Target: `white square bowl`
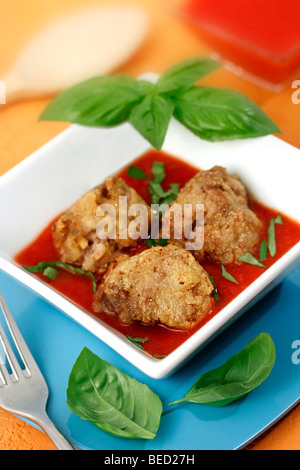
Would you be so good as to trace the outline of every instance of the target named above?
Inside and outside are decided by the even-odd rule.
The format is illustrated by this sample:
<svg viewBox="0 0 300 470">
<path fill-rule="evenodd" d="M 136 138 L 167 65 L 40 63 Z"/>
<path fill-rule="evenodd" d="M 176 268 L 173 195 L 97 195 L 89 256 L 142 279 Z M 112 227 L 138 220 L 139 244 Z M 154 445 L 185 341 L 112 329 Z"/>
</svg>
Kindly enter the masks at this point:
<svg viewBox="0 0 300 470">
<path fill-rule="evenodd" d="M 13 260 L 14 256 L 36 238 L 46 225 L 87 191 L 100 183 L 109 175 L 113 174 L 150 149 L 149 145 L 128 123 L 115 128 L 101 129 L 72 126 L 13 169 L 0 178 L 0 268 L 54 305 L 116 351 L 131 363 L 152 378 L 159 379 L 171 374 L 180 368 L 207 344 L 282 280 L 300 261 L 300 242 L 287 253 L 189 339 L 163 360 L 154 359 L 131 344 L 120 334 L 80 308 L 42 281 L 20 268 Z M 272 136 L 262 138 L 220 143 L 209 143 L 199 139 L 173 119 L 168 132 L 163 151 L 178 157 L 204 170 L 219 164 L 237 174 L 257 199 L 266 205 L 300 222 L 299 198 L 300 151 Z"/>
</svg>

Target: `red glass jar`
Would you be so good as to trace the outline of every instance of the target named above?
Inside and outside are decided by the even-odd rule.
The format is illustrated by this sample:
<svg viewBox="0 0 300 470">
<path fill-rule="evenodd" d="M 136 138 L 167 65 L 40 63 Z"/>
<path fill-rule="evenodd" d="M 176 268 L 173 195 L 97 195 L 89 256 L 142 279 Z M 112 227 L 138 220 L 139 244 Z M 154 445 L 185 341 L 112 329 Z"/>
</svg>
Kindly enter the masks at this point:
<svg viewBox="0 0 300 470">
<path fill-rule="evenodd" d="M 183 15 L 189 22 L 195 26 L 201 37 L 218 55 L 224 61 L 238 67 L 247 75 L 274 89 L 280 90 L 290 82 L 300 71 L 300 0 L 191 0 L 183 9 Z"/>
</svg>

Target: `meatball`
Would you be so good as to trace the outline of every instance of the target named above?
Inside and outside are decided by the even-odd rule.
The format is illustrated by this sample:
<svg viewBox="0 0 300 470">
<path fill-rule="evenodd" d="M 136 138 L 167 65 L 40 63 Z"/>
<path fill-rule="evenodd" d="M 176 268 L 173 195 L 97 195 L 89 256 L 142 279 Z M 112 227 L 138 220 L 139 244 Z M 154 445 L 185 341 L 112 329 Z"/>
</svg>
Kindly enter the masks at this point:
<svg viewBox="0 0 300 470">
<path fill-rule="evenodd" d="M 135 204 L 140 204 L 146 208 L 147 219 L 146 227 L 147 229 L 150 222 L 150 208 L 140 196 L 121 179 L 116 177 L 109 178 L 101 185 L 91 190 L 81 197 L 70 209 L 65 212 L 53 226 L 53 239 L 54 245 L 60 255 L 63 262 L 79 265 L 82 269 L 101 273 L 105 271 L 109 263 L 125 249 L 136 246 L 138 242 L 129 235 L 128 230 L 121 229 L 119 226 L 120 205 L 118 197 L 123 196 L 127 197 L 127 205 L 126 212 L 127 224 L 125 228 L 128 229 L 129 224 L 135 219 L 135 216 L 129 216 L 127 211 Z M 116 238 L 99 239 L 97 229 L 99 222 L 105 217 L 97 215 L 98 207 L 103 204 L 109 204 L 114 207 L 116 216 Z"/>
<path fill-rule="evenodd" d="M 148 325 L 161 324 L 177 329 L 187 330 L 195 326 L 209 311 L 213 302 L 212 294 L 213 287 L 208 275 L 202 267 L 190 253 L 184 249 L 173 245 L 169 245 L 165 247 L 154 247 L 132 257 L 121 256 L 110 268 L 97 292 L 94 307 L 95 312 L 114 313 L 118 315 L 120 322 L 124 324 L 131 324 L 135 322 L 141 322 Z"/>
<path fill-rule="evenodd" d="M 229 175 L 224 168 L 217 166 L 209 170 L 200 172 L 193 177 L 181 190 L 175 202 L 182 208 L 182 213 L 185 204 L 191 204 L 193 208 L 193 216 L 195 220 L 195 208 L 196 204 L 204 204 L 204 244 L 202 249 L 194 253 L 197 259 L 201 262 L 202 257 L 206 254 L 213 260 L 225 264 L 236 263 L 239 257 L 248 252 L 252 253 L 259 240 L 260 230 L 262 225 L 256 214 L 249 208 L 249 197 L 246 189 L 236 176 Z M 185 246 L 186 240 L 174 240 L 175 243 Z M 174 233 L 174 226 L 172 230 Z"/>
</svg>

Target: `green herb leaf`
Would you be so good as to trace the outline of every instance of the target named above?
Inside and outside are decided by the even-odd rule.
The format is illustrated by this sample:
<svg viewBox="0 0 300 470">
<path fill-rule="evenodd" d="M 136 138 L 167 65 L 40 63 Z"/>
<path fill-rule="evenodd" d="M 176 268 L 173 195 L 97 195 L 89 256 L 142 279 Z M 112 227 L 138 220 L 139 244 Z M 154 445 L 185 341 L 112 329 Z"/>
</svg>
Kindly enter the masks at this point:
<svg viewBox="0 0 300 470">
<path fill-rule="evenodd" d="M 55 268 L 49 267 L 47 267 L 43 272 L 43 274 L 44 276 L 49 278 L 50 280 L 54 280 L 56 277 L 58 273 L 58 272 Z"/>
<path fill-rule="evenodd" d="M 128 175 L 136 179 L 148 179 L 149 183 L 149 192 L 152 196 L 151 204 L 164 204 L 168 205 L 177 199 L 179 192 L 180 188 L 180 184 L 171 184 L 170 188 L 167 192 L 162 188 L 161 184 L 164 180 L 166 176 L 164 162 L 154 162 L 152 168 L 153 180 L 147 177 L 147 175 L 140 168 L 133 166 L 130 167 L 128 171 Z"/>
<path fill-rule="evenodd" d="M 266 266 L 261 263 L 253 257 L 250 253 L 247 253 L 238 258 L 239 261 L 250 264 L 256 266 L 266 268 Z"/>
<path fill-rule="evenodd" d="M 268 246 L 264 239 L 261 243 L 260 247 L 259 256 L 260 261 L 263 261 L 267 259 L 268 247 Z"/>
<path fill-rule="evenodd" d="M 168 356 L 166 355 L 158 355 L 154 354 L 153 357 L 153 358 L 158 359 L 160 360 L 165 358 L 166 357 Z"/>
<path fill-rule="evenodd" d="M 162 246 L 167 246 L 168 242 L 168 240 L 167 239 L 153 240 L 155 239 L 150 239 L 146 241 L 146 244 L 151 247 Z"/>
<path fill-rule="evenodd" d="M 188 392 L 185 397 L 169 404 L 173 405 L 185 402 L 189 402 L 214 406 L 224 406 L 246 395 L 263 383 L 269 376 L 275 364 L 276 354 L 275 346 L 269 334 L 262 333 L 257 336 L 241 351 L 229 359 L 225 364 L 218 368 L 206 373 L 200 377 Z"/>
<path fill-rule="evenodd" d="M 180 189 L 180 185 L 178 184 L 171 184 L 170 186 L 170 190 L 166 191 L 163 198 L 162 199 L 161 203 L 164 204 L 170 205 L 171 203 L 177 199 Z"/>
<path fill-rule="evenodd" d="M 278 214 L 278 215 L 275 219 L 275 221 L 274 219 L 275 224 L 283 225 L 283 223 L 282 218 L 280 214 Z"/>
<path fill-rule="evenodd" d="M 144 351 L 145 350 L 142 344 L 148 341 L 149 341 L 149 339 L 145 339 L 137 337 L 134 338 L 127 334 L 126 336 L 128 340 L 129 341 L 133 344 L 140 349 Z"/>
<path fill-rule="evenodd" d="M 234 283 L 239 284 L 236 280 L 231 274 L 227 272 L 226 267 L 225 269 L 224 265 L 221 265 L 222 269 L 222 276 L 228 280 Z"/>
<path fill-rule="evenodd" d="M 158 81 L 157 88 L 160 93 L 171 93 L 177 90 L 190 88 L 200 79 L 221 67 L 221 64 L 214 60 L 206 58 L 193 58 L 175 65 L 165 72 Z"/>
<path fill-rule="evenodd" d="M 147 175 L 144 172 L 144 171 L 139 168 L 135 166 L 130 166 L 130 167 L 127 173 L 130 177 L 137 179 L 148 179 Z"/>
<path fill-rule="evenodd" d="M 166 176 L 165 170 L 165 166 L 163 162 L 154 162 L 152 168 L 153 180 L 154 182 L 159 184 L 161 183 L 165 180 Z"/>
<path fill-rule="evenodd" d="M 216 301 L 219 301 L 219 295 L 216 289 L 214 280 L 208 273 L 208 276 L 212 284 L 214 289 L 213 292 L 213 296 Z"/>
<path fill-rule="evenodd" d="M 169 190 L 165 192 L 161 186 L 161 185 L 153 181 L 149 181 L 150 187 L 149 186 L 149 191 L 152 195 L 152 204 L 165 204 L 169 205 L 172 202 L 177 199 L 179 192 L 180 188 L 179 184 L 171 184 Z"/>
<path fill-rule="evenodd" d="M 274 257 L 276 253 L 277 249 L 276 242 L 275 227 L 275 223 L 274 219 L 271 219 L 270 224 L 268 230 L 268 248 L 271 256 Z"/>
<path fill-rule="evenodd" d="M 237 92 L 232 90 L 211 88 L 207 87 L 196 87 L 183 91 L 179 91 L 173 100 L 175 104 L 175 109 L 174 116 L 184 125 L 201 138 L 210 141 L 218 141 L 258 137 L 274 133 L 279 132 L 278 128 L 262 110 L 245 96 Z"/>
<path fill-rule="evenodd" d="M 42 272 L 44 273 L 47 268 L 60 268 L 72 273 L 81 275 L 91 277 L 93 284 L 93 289 L 95 293 L 97 289 L 97 282 L 94 274 L 90 271 L 86 271 L 72 265 L 58 261 L 53 261 L 47 262 L 49 261 L 45 262 L 41 262 L 34 266 L 23 266 L 24 269 L 29 272 L 34 273 L 38 273 Z"/>
<path fill-rule="evenodd" d="M 161 150 L 163 145 L 170 121 L 174 111 L 174 105 L 171 100 L 167 97 L 154 93 L 149 95 L 148 95 L 139 103 L 134 106 L 129 117 L 130 122 L 139 133 L 157 150 Z"/>
<path fill-rule="evenodd" d="M 145 385 L 135 380 L 98 357 L 85 347 L 73 367 L 69 379 L 67 394 L 67 403 L 71 412 L 92 423 L 105 432 L 117 437 L 137 439 L 154 439 L 160 424 L 162 409 L 162 404 L 159 397 Z"/>
<path fill-rule="evenodd" d="M 96 77 L 83 82 L 59 94 L 47 107 L 41 116 L 39 120 L 56 121 L 65 121 L 90 126 L 102 126 L 106 127 L 118 125 L 128 120 L 133 107 L 141 101 L 144 97 L 154 86 L 148 82 L 144 81 L 138 81 L 130 76 L 120 75 L 106 77 Z"/>
</svg>

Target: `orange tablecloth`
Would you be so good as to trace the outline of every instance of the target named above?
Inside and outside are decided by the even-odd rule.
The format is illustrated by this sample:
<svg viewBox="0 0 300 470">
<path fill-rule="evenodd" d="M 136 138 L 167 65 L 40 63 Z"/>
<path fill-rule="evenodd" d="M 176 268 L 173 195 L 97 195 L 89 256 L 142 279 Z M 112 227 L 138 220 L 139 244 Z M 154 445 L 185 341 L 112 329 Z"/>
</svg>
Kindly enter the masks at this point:
<svg viewBox="0 0 300 470">
<path fill-rule="evenodd" d="M 168 67 L 181 60 L 191 57 L 205 55 L 209 53 L 193 32 L 169 11 L 183 0 L 115 0 L 119 3 L 127 3 L 143 5 L 150 15 L 152 27 L 147 41 L 133 59 L 118 72 L 126 73 L 136 76 L 146 71 L 161 73 Z M 8 106 L 1 106 L 0 113 L 0 175 L 17 164 L 64 129 L 67 125 L 58 123 L 38 123 L 38 118 L 48 101 L 47 99 L 39 99 Z M 1 4 L 0 61 L 0 77 L 5 73 L 24 44 L 33 34 L 50 20 L 63 13 L 70 11 L 75 7 L 104 2 L 103 0 L 26 0 L 10 0 Z M 233 88 L 244 93 L 263 108 L 282 130 L 281 138 L 300 149 L 300 105 L 293 104 L 291 99 L 292 89 L 288 88 L 284 91 L 276 95 L 222 69 L 205 79 L 203 83 L 212 86 Z M 0 450 L 50 450 L 55 448 L 46 435 L 0 409 Z M 300 405 L 292 412 L 248 448 L 258 450 L 300 450 Z"/>
</svg>

